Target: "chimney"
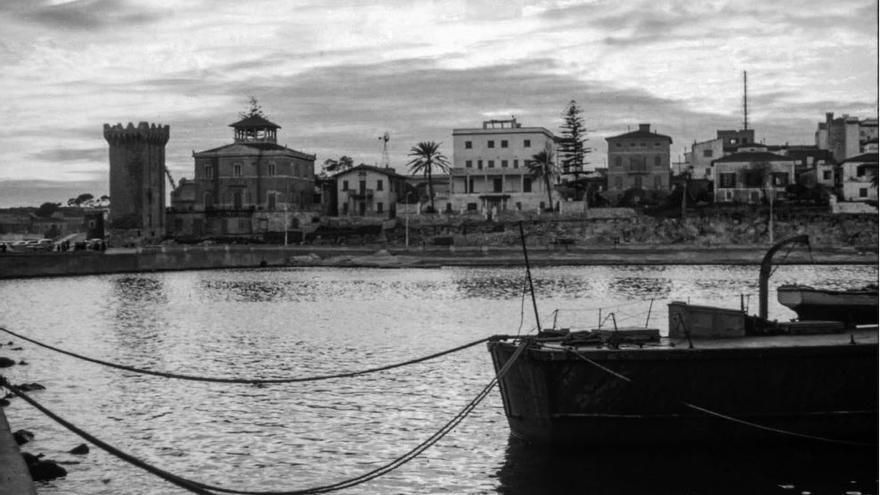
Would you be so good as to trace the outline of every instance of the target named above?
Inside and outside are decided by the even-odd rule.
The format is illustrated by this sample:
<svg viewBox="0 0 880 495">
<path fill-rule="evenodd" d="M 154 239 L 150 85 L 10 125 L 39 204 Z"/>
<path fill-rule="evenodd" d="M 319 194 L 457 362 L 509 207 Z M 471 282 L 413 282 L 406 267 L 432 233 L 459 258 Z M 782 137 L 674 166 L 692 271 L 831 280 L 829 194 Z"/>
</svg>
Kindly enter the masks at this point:
<svg viewBox="0 0 880 495">
<path fill-rule="evenodd" d="M 639 126 L 639 131 L 642 132 L 650 132 L 650 124 L 648 123 L 640 123 Z"/>
</svg>

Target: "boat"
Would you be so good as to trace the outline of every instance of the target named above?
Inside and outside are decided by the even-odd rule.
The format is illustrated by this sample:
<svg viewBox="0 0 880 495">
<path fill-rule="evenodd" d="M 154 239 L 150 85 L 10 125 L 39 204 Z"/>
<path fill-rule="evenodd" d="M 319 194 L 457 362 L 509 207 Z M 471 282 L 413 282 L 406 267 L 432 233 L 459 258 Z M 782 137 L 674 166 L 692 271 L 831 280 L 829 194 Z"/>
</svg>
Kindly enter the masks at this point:
<svg viewBox="0 0 880 495">
<path fill-rule="evenodd" d="M 777 289 L 777 296 L 778 302 L 796 312 L 799 320 L 834 320 L 841 321 L 848 325 L 871 324 L 877 324 L 880 319 L 880 304 L 878 304 L 878 290 L 877 285 L 868 286 L 861 289 L 837 290 L 814 288 L 808 285 L 780 285 Z"/>
<path fill-rule="evenodd" d="M 773 253 L 787 243 L 808 241 L 800 237 L 781 241 L 769 250 L 761 263 L 759 316 L 748 315 L 746 310 L 694 305 L 675 301 L 668 305 L 669 332 L 662 336 L 658 329 L 638 328 L 586 329 L 545 329 L 528 336 L 496 336 L 487 343 L 493 361 L 505 414 L 513 436 L 529 443 L 578 448 L 597 446 L 700 444 L 767 444 L 809 441 L 878 447 L 878 326 L 856 327 L 837 321 L 772 322 L 767 320 L 767 283 Z"/>
</svg>

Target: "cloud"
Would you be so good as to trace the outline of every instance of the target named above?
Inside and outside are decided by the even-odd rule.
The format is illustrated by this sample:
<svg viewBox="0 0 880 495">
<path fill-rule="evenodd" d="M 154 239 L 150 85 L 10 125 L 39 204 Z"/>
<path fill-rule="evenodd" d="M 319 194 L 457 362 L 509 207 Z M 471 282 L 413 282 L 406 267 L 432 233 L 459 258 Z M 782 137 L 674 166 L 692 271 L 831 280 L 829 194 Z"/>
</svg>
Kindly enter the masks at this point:
<svg viewBox="0 0 880 495">
<path fill-rule="evenodd" d="M 54 149 L 48 149 L 35 152 L 28 155 L 31 158 L 36 160 L 60 162 L 75 161 L 84 161 L 99 162 L 108 158 L 108 151 L 106 148 L 72 149 L 56 148 Z"/>
<path fill-rule="evenodd" d="M 12 1 L 3 9 L 21 19 L 39 24 L 54 29 L 66 29 L 86 31 L 111 27 L 117 28 L 147 24 L 161 19 L 164 15 L 154 10 L 148 10 L 135 7 L 124 0 L 74 0 L 62 2 L 21 1 Z"/>
<path fill-rule="evenodd" d="M 7 208 L 21 206 L 38 206 L 44 202 L 59 203 L 65 204 L 69 198 L 74 198 L 83 193 L 90 193 L 97 197 L 108 193 L 108 181 L 67 181 L 63 182 L 48 180 L 0 180 L 0 208 Z"/>
</svg>

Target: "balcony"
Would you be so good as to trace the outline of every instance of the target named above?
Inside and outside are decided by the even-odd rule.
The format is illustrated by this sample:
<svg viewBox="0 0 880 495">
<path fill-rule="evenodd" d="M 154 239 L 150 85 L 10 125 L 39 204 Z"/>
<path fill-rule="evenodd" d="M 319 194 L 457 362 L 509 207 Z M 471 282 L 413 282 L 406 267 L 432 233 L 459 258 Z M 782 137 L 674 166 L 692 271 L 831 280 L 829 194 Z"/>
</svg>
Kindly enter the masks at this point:
<svg viewBox="0 0 880 495">
<path fill-rule="evenodd" d="M 365 189 L 363 190 L 349 190 L 345 191 L 347 194 L 348 198 L 357 200 L 364 199 L 372 199 L 374 196 L 374 189 Z"/>
</svg>

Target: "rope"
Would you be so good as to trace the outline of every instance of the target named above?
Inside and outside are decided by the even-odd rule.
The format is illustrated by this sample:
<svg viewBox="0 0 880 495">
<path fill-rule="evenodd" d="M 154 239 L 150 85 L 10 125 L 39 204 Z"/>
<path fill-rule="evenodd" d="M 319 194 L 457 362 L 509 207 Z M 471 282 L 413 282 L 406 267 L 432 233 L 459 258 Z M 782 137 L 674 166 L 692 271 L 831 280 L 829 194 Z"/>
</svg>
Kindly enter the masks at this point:
<svg viewBox="0 0 880 495">
<path fill-rule="evenodd" d="M 7 382 L 4 377 L 0 375 L 0 385 L 8 388 L 15 394 L 69 430 L 89 442 L 122 460 L 130 463 L 180 487 L 199 494 L 216 495 L 216 492 L 240 495 L 308 495 L 333 492 L 365 483 L 388 473 L 409 462 L 438 442 L 467 417 L 505 375 L 532 341 L 524 338 L 515 351 L 496 375 L 466 406 L 436 432 L 414 448 L 390 462 L 364 474 L 336 483 L 304 489 L 287 491 L 251 491 L 231 489 L 190 480 L 160 469 L 118 449 L 100 440 L 53 413 Z"/>
<path fill-rule="evenodd" d="M 139 368 L 105 361 L 85 356 L 55 347 L 24 336 L 0 326 L 0 330 L 21 339 L 47 349 L 85 361 L 113 368 L 136 373 L 183 380 L 219 383 L 254 384 L 280 384 L 318 381 L 339 378 L 348 378 L 397 368 L 419 363 L 457 352 L 480 344 L 489 340 L 491 338 L 484 338 L 443 351 L 426 356 L 394 364 L 357 371 L 346 372 L 334 374 L 299 378 L 283 378 L 267 379 L 245 378 L 207 377 L 157 371 Z"/>
<path fill-rule="evenodd" d="M 875 444 L 836 439 L 801 433 L 763 425 L 731 416 L 696 405 L 683 400 L 678 400 L 686 407 L 722 419 L 743 425 L 762 430 L 790 436 L 831 443 L 862 447 L 876 447 Z M 565 348 L 579 358 L 609 374 L 630 384 L 634 383 L 632 379 L 615 371 L 610 369 L 578 352 L 571 347 Z"/>
</svg>

